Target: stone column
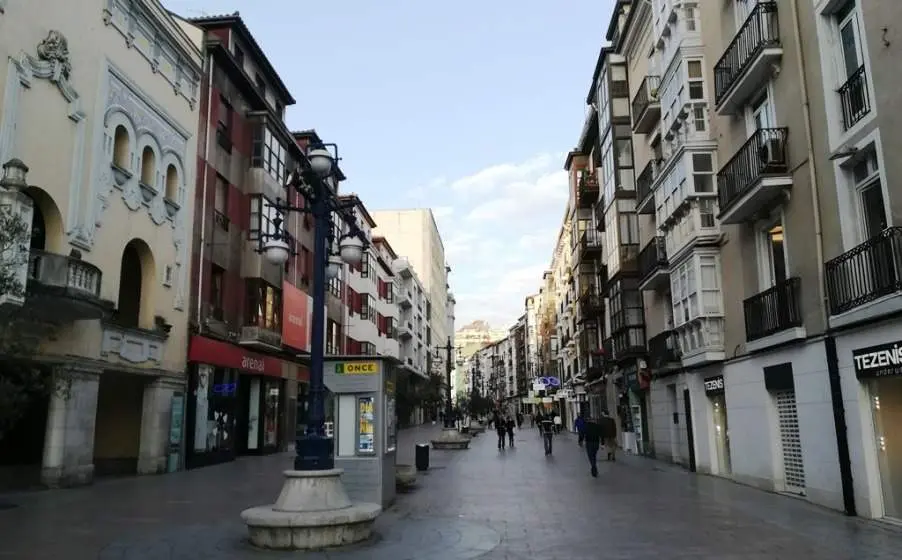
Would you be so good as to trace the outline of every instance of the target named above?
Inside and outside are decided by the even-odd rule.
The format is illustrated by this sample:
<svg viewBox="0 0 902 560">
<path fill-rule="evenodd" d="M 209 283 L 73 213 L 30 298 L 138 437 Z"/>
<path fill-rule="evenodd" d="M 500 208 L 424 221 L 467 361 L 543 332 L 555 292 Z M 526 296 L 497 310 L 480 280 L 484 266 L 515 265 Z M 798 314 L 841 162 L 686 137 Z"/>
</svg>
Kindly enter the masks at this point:
<svg viewBox="0 0 902 560">
<path fill-rule="evenodd" d="M 140 441 L 140 448 L 137 468 L 138 474 L 156 474 L 165 473 L 167 469 L 171 407 L 173 393 L 186 391 L 185 379 L 160 377 L 150 381 L 145 387 L 144 393 Z"/>
<path fill-rule="evenodd" d="M 42 482 L 49 487 L 62 487 L 88 484 L 92 482 L 94 468 L 93 461 L 95 426 L 99 381 L 101 371 L 77 366 L 59 366 L 54 369 L 55 391 L 51 394 L 45 436 L 42 472 Z"/>
</svg>

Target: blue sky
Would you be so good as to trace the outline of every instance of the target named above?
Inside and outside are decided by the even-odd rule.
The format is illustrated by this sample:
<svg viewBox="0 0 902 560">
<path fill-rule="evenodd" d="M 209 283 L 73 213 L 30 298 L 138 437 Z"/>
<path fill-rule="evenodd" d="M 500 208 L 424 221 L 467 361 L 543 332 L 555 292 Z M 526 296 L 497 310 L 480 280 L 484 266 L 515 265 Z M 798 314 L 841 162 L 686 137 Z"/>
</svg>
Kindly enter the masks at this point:
<svg viewBox="0 0 902 560">
<path fill-rule="evenodd" d="M 497 327 L 509 326 L 524 310 L 524 297 L 538 289 L 542 271 L 548 266 L 568 192 L 562 167 L 565 153 L 575 144 L 583 121 L 585 98 L 598 52 L 603 42 L 613 0 L 569 0 L 557 2 L 534 0 L 334 0 L 320 3 L 301 0 L 163 0 L 166 7 L 188 17 L 239 12 L 299 103 L 288 110 L 287 122 L 292 129 L 316 128 L 322 137 L 340 144 L 346 191 L 357 192 L 370 209 L 433 207 L 452 271 L 450 282 L 457 300 L 457 326 L 482 318 Z"/>
</svg>

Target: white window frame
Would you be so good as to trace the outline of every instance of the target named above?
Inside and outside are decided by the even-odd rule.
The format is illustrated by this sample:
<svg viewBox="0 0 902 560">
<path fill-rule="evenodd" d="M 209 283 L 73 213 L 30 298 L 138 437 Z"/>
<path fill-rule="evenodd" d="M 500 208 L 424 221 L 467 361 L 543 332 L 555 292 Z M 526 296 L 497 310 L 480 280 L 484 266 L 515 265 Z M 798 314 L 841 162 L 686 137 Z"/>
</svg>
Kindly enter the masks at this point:
<svg viewBox="0 0 902 560">
<path fill-rule="evenodd" d="M 706 102 L 708 98 L 708 90 L 705 78 L 705 59 L 702 57 L 685 58 L 682 72 L 685 80 L 686 96 L 685 101 L 690 104 Z M 689 65 L 694 62 L 698 62 L 701 69 L 701 77 L 695 78 L 690 77 L 689 70 Z M 690 97 L 691 85 L 700 83 L 702 87 L 702 97 L 697 99 Z"/>
<path fill-rule="evenodd" d="M 766 220 L 760 220 L 755 227 L 756 258 L 758 281 L 758 293 L 762 292 L 775 286 L 772 246 L 770 242 L 770 230 L 779 225 L 783 227 L 784 265 L 788 279 L 791 275 L 788 250 L 788 242 L 784 210 L 781 209 L 773 212 Z"/>
<path fill-rule="evenodd" d="M 863 201 L 863 196 L 865 191 L 877 185 L 880 190 L 884 208 L 884 218 L 889 225 L 889 206 L 882 174 L 883 169 L 875 147 L 870 146 L 865 149 L 867 153 L 854 164 L 847 167 L 846 171 L 855 196 L 856 207 L 856 214 L 858 218 L 858 232 L 859 238 L 863 242 L 869 238 L 867 231 L 867 218 Z M 853 175 L 853 168 L 864 159 L 868 166 L 868 175 L 862 181 L 857 181 Z M 871 160 L 876 167 L 872 167 Z"/>
<path fill-rule="evenodd" d="M 736 32 L 738 33 L 754 8 L 758 5 L 758 0 L 736 0 L 734 3 L 734 16 Z"/>
<path fill-rule="evenodd" d="M 766 116 L 770 128 L 777 128 L 777 122 L 772 89 L 772 83 L 769 83 L 757 94 L 751 98 L 746 109 L 745 116 L 747 132 L 747 137 L 750 138 L 758 129 L 755 117 L 756 113 L 755 108 L 755 102 L 763 99 L 763 103 L 762 107 Z"/>
</svg>

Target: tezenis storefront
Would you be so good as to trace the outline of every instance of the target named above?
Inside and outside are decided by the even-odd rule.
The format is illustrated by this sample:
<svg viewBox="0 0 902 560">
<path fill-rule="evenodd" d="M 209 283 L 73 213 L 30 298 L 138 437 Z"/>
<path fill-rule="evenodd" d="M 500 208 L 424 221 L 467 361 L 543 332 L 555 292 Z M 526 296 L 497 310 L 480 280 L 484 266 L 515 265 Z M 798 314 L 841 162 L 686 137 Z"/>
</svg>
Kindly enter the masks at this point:
<svg viewBox="0 0 902 560">
<path fill-rule="evenodd" d="M 285 380 L 283 376 L 283 361 L 276 357 L 259 354 L 229 343 L 201 336 L 192 336 L 189 348 L 189 387 L 186 420 L 186 468 L 194 468 L 233 460 L 237 455 L 270 453 L 279 451 L 286 407 Z"/>
</svg>

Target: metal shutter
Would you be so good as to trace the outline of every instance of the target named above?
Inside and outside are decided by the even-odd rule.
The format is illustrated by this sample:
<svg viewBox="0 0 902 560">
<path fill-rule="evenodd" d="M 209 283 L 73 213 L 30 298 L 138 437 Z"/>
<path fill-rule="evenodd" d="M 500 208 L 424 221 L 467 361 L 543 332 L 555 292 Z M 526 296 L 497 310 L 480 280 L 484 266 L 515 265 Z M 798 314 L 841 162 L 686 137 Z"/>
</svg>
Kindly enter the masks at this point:
<svg viewBox="0 0 902 560">
<path fill-rule="evenodd" d="M 805 484 L 805 478 L 795 395 L 793 390 L 775 393 L 783 454 L 784 476 L 786 491 L 795 493 L 804 494 Z"/>
</svg>

